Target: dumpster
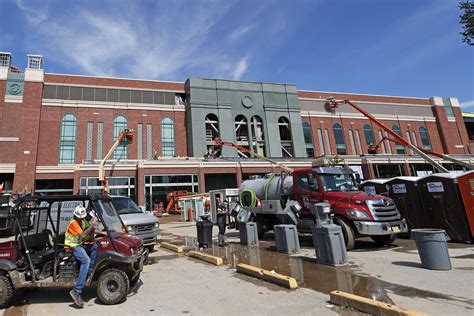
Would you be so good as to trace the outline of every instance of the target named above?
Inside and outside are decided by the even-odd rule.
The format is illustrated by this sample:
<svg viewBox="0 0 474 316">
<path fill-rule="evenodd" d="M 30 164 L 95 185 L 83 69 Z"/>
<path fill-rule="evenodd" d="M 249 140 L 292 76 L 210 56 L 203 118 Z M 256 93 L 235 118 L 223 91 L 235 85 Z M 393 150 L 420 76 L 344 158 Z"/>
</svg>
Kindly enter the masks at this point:
<svg viewBox="0 0 474 316">
<path fill-rule="evenodd" d="M 386 182 L 386 185 L 388 189 L 388 196 L 395 201 L 396 206 L 403 218 L 407 219 L 408 229 L 422 228 L 426 227 L 426 217 L 417 182 L 421 178 L 417 177 L 399 176 L 401 177 L 396 177 Z"/>
<path fill-rule="evenodd" d="M 387 193 L 386 182 L 390 180 L 391 179 L 371 179 L 369 180 L 363 181 L 359 186 L 360 190 L 370 195 L 382 194 L 384 195 Z"/>
<path fill-rule="evenodd" d="M 472 238 L 468 223 L 465 209 L 458 183 L 458 178 L 466 174 L 444 173 L 433 174 L 418 180 L 418 185 L 421 195 L 426 215 L 426 227 L 431 228 L 444 229 L 452 241 L 462 242 L 470 242 Z"/>
<path fill-rule="evenodd" d="M 447 242 L 449 238 L 444 230 L 440 229 L 413 229 L 411 232 L 411 239 L 415 240 L 422 266 L 425 268 L 435 270 L 451 270 L 451 264 L 448 249 Z"/>
</svg>

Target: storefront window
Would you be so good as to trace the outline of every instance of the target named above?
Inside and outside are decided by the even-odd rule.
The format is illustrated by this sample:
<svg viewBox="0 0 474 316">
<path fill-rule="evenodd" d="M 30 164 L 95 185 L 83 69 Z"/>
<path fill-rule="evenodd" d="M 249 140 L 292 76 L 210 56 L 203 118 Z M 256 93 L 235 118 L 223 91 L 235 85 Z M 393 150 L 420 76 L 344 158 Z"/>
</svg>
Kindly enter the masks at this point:
<svg viewBox="0 0 474 316">
<path fill-rule="evenodd" d="M 111 177 L 107 178 L 111 195 L 129 196 L 131 198 L 135 200 L 135 177 Z M 102 187 L 99 181 L 98 177 L 81 177 L 80 194 L 97 194 L 101 193 Z"/>
</svg>

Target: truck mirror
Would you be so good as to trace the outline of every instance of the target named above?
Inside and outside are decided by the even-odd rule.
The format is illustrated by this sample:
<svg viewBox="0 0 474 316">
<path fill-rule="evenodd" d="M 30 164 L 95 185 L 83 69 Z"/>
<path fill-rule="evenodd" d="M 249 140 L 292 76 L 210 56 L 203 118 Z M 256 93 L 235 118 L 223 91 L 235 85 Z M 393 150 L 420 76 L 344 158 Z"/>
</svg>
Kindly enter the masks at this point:
<svg viewBox="0 0 474 316">
<path fill-rule="evenodd" d="M 308 173 L 307 175 L 308 181 L 308 185 L 310 189 L 313 189 L 315 184 L 315 180 L 313 175 L 312 173 Z"/>
<path fill-rule="evenodd" d="M 357 172 L 355 174 L 356 181 L 359 185 L 361 181 L 361 179 L 360 174 Z"/>
</svg>

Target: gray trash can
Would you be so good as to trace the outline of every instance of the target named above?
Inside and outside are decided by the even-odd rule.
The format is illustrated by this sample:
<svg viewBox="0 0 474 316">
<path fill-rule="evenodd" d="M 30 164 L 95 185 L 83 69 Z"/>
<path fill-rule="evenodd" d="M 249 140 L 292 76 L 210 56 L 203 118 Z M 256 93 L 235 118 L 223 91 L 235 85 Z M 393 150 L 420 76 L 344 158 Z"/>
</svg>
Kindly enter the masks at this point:
<svg viewBox="0 0 474 316">
<path fill-rule="evenodd" d="M 312 223 L 311 228 L 313 236 L 313 244 L 316 251 L 317 262 L 320 264 L 335 265 L 344 265 L 347 261 L 347 253 L 341 226 L 334 224 L 332 224 L 319 227 Z"/>
<path fill-rule="evenodd" d="M 425 268 L 435 270 L 451 270 L 452 266 L 451 265 L 448 249 L 447 242 L 449 238 L 445 231 L 441 229 L 411 229 L 411 239 L 415 241 L 420 257 L 422 266 Z"/>
<path fill-rule="evenodd" d="M 243 245 L 251 246 L 253 245 L 257 245 L 259 242 L 258 235 L 257 224 L 253 222 L 239 222 L 239 226 L 240 242 Z"/>
<path fill-rule="evenodd" d="M 296 225 L 284 224 L 274 225 L 274 232 L 275 236 L 276 248 L 277 252 L 290 253 L 295 253 L 300 251 L 300 248 L 297 228 Z"/>
</svg>

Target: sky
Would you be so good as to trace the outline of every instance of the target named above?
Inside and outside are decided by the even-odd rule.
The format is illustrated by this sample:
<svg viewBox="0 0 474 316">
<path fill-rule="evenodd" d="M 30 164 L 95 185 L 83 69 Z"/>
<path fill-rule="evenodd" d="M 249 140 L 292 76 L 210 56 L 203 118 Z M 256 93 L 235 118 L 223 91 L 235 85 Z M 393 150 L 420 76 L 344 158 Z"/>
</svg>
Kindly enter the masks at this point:
<svg viewBox="0 0 474 316">
<path fill-rule="evenodd" d="M 44 55 L 46 72 L 100 76 L 107 76 L 184 82 L 189 77 L 199 77 L 297 84 L 299 90 L 309 90 L 420 97 L 457 97 L 464 111 L 474 111 L 474 47 L 461 42 L 458 0 L 262 0 L 258 1 L 142 0 L 75 0 L 0 0 L 0 51 L 12 52 L 14 65 L 25 68 L 27 53 Z"/>
</svg>

